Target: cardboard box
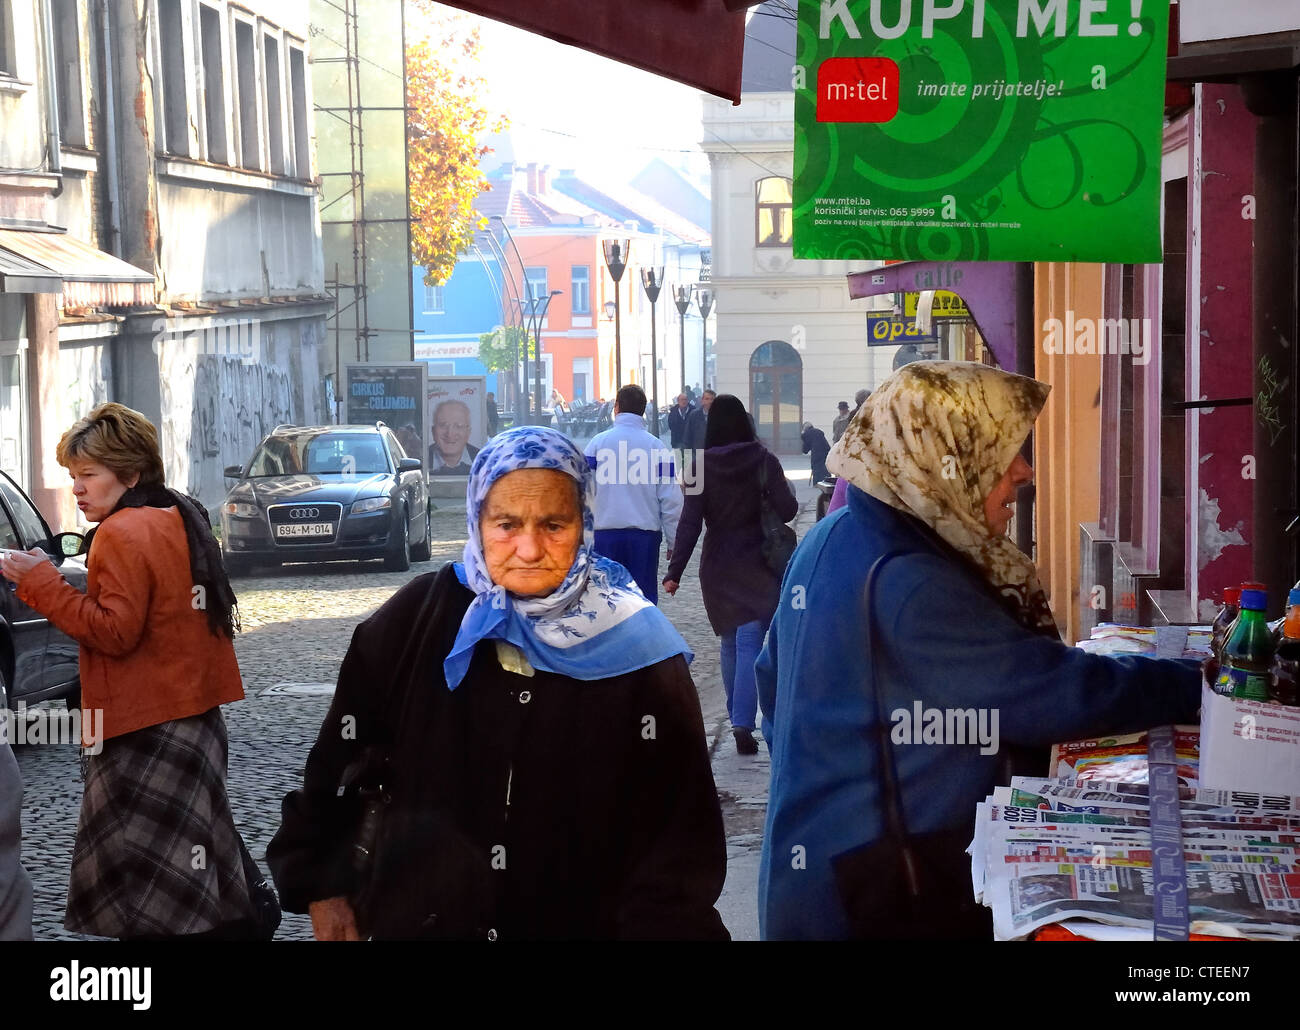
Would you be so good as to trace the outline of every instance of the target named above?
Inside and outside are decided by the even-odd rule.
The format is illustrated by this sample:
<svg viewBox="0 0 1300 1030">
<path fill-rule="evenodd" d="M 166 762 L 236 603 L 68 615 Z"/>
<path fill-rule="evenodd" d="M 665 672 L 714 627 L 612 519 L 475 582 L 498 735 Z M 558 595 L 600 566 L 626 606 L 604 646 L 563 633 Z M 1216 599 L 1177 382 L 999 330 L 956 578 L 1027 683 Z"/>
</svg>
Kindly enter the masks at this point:
<svg viewBox="0 0 1300 1030">
<path fill-rule="evenodd" d="M 1202 786 L 1217 789 L 1240 789 L 1264 793 L 1290 795 L 1300 794 L 1300 708 L 1222 696 L 1203 685 L 1200 748 L 1200 780 Z"/>
</svg>

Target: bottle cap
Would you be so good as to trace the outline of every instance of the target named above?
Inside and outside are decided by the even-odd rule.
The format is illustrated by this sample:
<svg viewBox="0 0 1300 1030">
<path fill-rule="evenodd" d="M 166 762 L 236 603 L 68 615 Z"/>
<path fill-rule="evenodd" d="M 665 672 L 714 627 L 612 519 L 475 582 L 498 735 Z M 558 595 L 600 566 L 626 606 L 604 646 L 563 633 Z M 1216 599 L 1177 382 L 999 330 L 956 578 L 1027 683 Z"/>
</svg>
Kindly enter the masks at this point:
<svg viewBox="0 0 1300 1030">
<path fill-rule="evenodd" d="M 1265 583 L 1253 582 L 1242 582 L 1240 589 L 1244 591 L 1249 589 L 1253 590 L 1266 591 L 1267 587 Z"/>
<path fill-rule="evenodd" d="M 1296 605 L 1300 605 L 1300 588 L 1292 588 L 1289 593 L 1288 598 L 1288 607 Z"/>
<path fill-rule="evenodd" d="M 1228 587 L 1224 589 L 1224 600 L 1225 604 L 1236 606 L 1240 603 L 1241 587 Z"/>
<path fill-rule="evenodd" d="M 1267 593 L 1263 590 L 1242 588 L 1240 607 L 1245 610 L 1265 611 L 1267 606 Z"/>
</svg>

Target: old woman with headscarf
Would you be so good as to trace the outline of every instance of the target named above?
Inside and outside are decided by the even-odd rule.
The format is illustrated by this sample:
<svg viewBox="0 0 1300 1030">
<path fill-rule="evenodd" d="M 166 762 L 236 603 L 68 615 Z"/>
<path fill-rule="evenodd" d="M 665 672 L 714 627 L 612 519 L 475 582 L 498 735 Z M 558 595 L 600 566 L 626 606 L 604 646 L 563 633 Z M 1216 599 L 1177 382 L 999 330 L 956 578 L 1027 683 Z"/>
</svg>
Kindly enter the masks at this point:
<svg viewBox="0 0 1300 1030">
<path fill-rule="evenodd" d="M 356 629 L 342 665 L 333 704 L 307 761 L 304 786 L 284 799 L 282 826 L 267 852 L 286 909 L 309 912 L 317 939 L 576 939 L 728 937 L 714 906 L 726 874 L 725 837 L 687 645 L 661 612 L 644 598 L 624 568 L 592 552 L 591 475 L 582 452 L 548 427 L 518 427 L 493 437 L 473 461 L 467 495 L 467 540 L 462 561 L 412 580 Z"/>
<path fill-rule="evenodd" d="M 796 551 L 784 581 L 784 594 L 756 669 L 765 735 L 772 743 L 771 784 L 759 884 L 760 929 L 764 939 L 975 938 L 992 936 L 987 914 L 972 901 L 968 845 L 977 808 L 1003 775 L 1002 760 L 1012 747 L 1037 749 L 1071 739 L 1138 730 L 1196 718 L 1199 676 L 1193 663 L 1090 655 L 1063 644 L 1032 561 L 1005 535 L 1017 489 L 1032 480 L 1032 469 L 1019 453 L 1050 389 L 1042 383 L 975 363 L 915 362 L 898 369 L 864 404 L 828 457 L 829 468 L 849 484 L 847 506 L 816 524 Z M 918 894 L 884 896 L 902 884 Z M 899 870 L 904 845 L 915 862 Z M 927 910 L 937 892 L 945 902 Z"/>
</svg>

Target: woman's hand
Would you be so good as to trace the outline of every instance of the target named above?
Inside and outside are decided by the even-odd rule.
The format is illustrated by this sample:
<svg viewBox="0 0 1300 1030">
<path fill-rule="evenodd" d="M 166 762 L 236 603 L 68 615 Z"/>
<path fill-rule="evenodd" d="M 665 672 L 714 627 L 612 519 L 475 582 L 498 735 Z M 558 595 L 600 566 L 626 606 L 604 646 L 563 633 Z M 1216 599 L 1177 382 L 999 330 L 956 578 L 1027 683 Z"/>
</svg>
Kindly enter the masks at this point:
<svg viewBox="0 0 1300 1030">
<path fill-rule="evenodd" d="M 16 585 L 20 584 L 27 574 L 43 561 L 50 561 L 49 556 L 39 548 L 34 548 L 27 552 L 6 549 L 0 561 L 0 573 Z"/>
<path fill-rule="evenodd" d="M 667 594 L 672 595 L 676 593 L 679 585 L 678 581 L 666 578 L 662 583 L 663 588 Z"/>
<path fill-rule="evenodd" d="M 309 903 L 309 912 L 315 939 L 319 941 L 357 941 L 361 940 L 353 911 L 347 898 L 341 896 Z"/>
</svg>

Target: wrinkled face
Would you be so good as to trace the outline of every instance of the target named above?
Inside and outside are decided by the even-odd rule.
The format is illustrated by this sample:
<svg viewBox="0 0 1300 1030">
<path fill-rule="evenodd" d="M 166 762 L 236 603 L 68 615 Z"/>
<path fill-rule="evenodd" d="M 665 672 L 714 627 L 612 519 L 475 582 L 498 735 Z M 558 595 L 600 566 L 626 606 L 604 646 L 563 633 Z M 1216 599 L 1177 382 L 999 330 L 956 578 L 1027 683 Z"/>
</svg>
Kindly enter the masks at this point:
<svg viewBox="0 0 1300 1030">
<path fill-rule="evenodd" d="M 69 466 L 69 473 L 73 482 L 73 492 L 79 509 L 88 522 L 99 523 L 109 515 L 127 489 L 138 481 L 138 475 L 132 476 L 129 483 L 122 482 L 114 472 L 102 464 L 86 459 L 72 460 Z"/>
<path fill-rule="evenodd" d="M 712 393 L 706 392 L 701 396 L 701 405 L 704 412 L 707 413 L 715 396 Z"/>
<path fill-rule="evenodd" d="M 1014 513 L 1013 506 L 1018 488 L 1033 482 L 1033 469 L 1022 456 L 1018 454 L 1007 471 L 993 488 L 984 503 L 984 513 L 986 522 L 994 535 L 1004 534 Z"/>
<path fill-rule="evenodd" d="M 459 462 L 469 440 L 470 428 L 470 415 L 468 407 L 460 401 L 447 401 L 440 405 L 435 414 L 434 432 L 436 444 L 445 463 L 453 465 Z"/>
<path fill-rule="evenodd" d="M 574 480 L 563 472 L 551 469 L 523 469 L 508 473 L 495 482 L 487 495 L 480 518 L 480 530 L 488 573 L 494 583 L 519 596 L 544 596 L 557 589 L 569 572 L 583 537 L 583 523 Z"/>
</svg>

